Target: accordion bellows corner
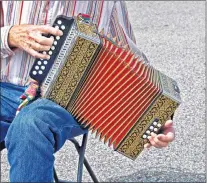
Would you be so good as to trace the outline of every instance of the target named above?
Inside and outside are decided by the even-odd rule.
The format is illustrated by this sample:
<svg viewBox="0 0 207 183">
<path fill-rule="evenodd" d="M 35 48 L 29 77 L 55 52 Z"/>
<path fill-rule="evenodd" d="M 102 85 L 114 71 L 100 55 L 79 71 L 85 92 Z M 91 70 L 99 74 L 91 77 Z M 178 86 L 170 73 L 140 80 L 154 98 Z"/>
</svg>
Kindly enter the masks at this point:
<svg viewBox="0 0 207 183">
<path fill-rule="evenodd" d="M 134 54 L 120 46 L 112 40 L 98 33 L 95 25 L 90 22 L 78 17 L 69 18 L 64 16 L 58 16 L 52 26 L 57 26 L 65 33 L 60 37 L 56 37 L 53 45 L 50 51 L 50 60 L 44 60 L 36 59 L 30 73 L 30 77 L 41 83 L 42 93 L 42 97 L 52 100 L 69 111 L 73 116 L 83 127 L 87 127 L 115 150 L 124 155 L 134 160 L 140 153 L 143 150 L 144 144 L 148 142 L 147 138 L 152 131 L 156 133 L 161 127 L 173 114 L 178 106 L 181 102 L 179 89 L 175 81 L 141 60 L 133 55 Z"/>
</svg>

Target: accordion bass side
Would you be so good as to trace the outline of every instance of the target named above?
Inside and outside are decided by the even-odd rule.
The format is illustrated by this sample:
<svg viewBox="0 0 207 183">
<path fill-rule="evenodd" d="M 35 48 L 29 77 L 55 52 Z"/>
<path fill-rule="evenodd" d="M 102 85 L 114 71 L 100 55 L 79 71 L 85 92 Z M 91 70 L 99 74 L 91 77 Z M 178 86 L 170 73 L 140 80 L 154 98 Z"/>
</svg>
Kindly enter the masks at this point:
<svg viewBox="0 0 207 183">
<path fill-rule="evenodd" d="M 58 26 L 63 32 L 63 36 L 56 37 L 52 47 L 48 52 L 51 56 L 49 60 L 44 60 L 36 59 L 30 73 L 30 77 L 41 84 L 42 96 L 55 102 L 69 111 L 78 122 L 81 125 L 85 128 L 87 127 L 112 148 L 125 156 L 134 160 L 140 154 L 148 140 L 151 132 L 158 133 L 163 124 L 172 116 L 181 102 L 180 92 L 176 82 L 172 79 L 144 62 L 133 54 L 133 53 L 117 44 L 114 40 L 97 32 L 96 26 L 88 20 L 84 20 L 81 16 L 70 18 L 63 16 L 58 16 L 52 26 Z"/>
</svg>

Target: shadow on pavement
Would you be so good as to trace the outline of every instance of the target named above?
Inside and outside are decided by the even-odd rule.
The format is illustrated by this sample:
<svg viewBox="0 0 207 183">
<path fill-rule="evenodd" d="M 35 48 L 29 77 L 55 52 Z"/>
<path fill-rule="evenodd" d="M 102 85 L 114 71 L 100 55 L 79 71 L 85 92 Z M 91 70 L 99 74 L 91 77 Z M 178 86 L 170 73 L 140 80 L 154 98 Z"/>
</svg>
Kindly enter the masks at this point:
<svg viewBox="0 0 207 183">
<path fill-rule="evenodd" d="M 175 169 L 171 169 L 168 171 L 163 171 L 143 169 L 144 170 L 138 171 L 140 172 L 135 173 L 125 176 L 116 177 L 105 180 L 108 182 L 184 182 L 205 182 L 206 180 L 205 173 L 201 174 L 196 174 L 189 172 L 185 172 L 182 170 Z"/>
</svg>

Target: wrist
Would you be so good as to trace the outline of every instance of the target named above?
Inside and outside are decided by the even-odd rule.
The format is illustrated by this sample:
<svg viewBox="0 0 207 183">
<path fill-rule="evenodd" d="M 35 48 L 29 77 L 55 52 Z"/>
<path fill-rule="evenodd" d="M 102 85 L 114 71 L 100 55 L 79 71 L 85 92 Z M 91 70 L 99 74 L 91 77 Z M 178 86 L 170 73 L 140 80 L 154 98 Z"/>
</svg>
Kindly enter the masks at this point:
<svg viewBox="0 0 207 183">
<path fill-rule="evenodd" d="M 11 49 L 16 48 L 15 42 L 14 39 L 14 35 L 13 37 L 14 33 L 14 30 L 13 32 L 14 26 L 12 26 L 9 31 L 8 34 L 8 45 Z"/>
</svg>

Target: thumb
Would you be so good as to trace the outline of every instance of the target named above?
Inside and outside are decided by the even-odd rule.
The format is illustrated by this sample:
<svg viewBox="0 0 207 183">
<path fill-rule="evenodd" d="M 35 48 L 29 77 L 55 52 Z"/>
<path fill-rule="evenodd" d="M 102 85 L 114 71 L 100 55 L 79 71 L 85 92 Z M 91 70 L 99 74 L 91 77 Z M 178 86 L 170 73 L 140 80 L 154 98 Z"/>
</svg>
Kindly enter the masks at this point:
<svg viewBox="0 0 207 183">
<path fill-rule="evenodd" d="M 164 128 L 168 128 L 173 126 L 173 121 L 172 120 L 168 120 L 168 122 L 167 120 L 163 127 Z"/>
</svg>

